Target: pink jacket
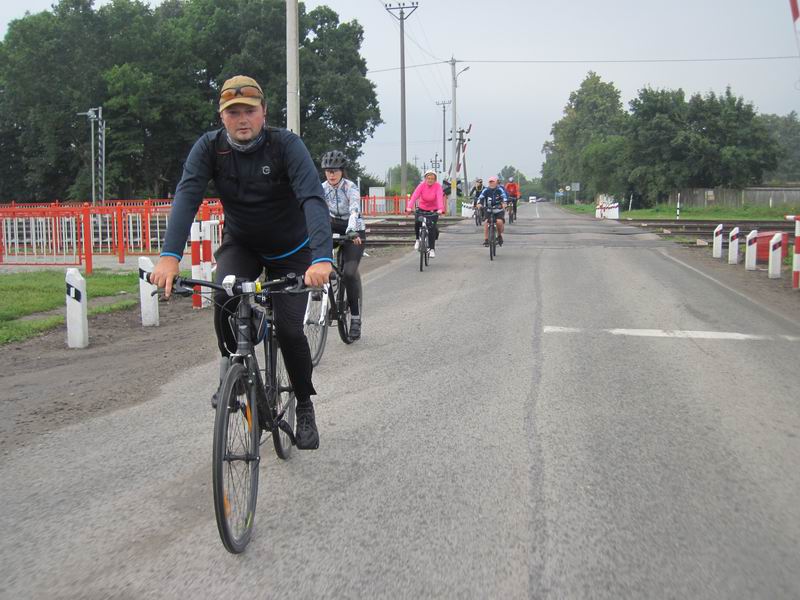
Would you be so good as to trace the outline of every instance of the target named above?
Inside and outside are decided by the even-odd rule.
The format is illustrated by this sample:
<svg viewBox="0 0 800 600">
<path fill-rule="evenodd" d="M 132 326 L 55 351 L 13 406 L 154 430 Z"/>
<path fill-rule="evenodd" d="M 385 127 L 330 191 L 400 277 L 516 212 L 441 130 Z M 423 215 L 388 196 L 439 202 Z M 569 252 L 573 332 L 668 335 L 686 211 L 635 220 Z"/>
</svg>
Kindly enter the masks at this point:
<svg viewBox="0 0 800 600">
<path fill-rule="evenodd" d="M 428 185 L 424 180 L 416 188 L 407 203 L 407 210 L 413 210 L 415 206 L 415 202 L 419 199 L 419 208 L 428 211 L 444 211 L 444 196 L 442 187 L 440 183 L 436 182 L 432 185 Z"/>
</svg>

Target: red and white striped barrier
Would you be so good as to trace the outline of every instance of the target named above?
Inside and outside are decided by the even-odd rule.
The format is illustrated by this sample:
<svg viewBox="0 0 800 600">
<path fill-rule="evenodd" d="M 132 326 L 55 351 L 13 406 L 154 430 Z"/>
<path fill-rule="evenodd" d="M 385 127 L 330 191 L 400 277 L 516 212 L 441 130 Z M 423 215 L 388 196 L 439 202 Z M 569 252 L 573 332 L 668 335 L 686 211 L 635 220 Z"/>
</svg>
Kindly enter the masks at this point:
<svg viewBox="0 0 800 600">
<path fill-rule="evenodd" d="M 739 227 L 734 227 L 729 235 L 728 256 L 728 264 L 735 265 L 739 263 Z"/>
<path fill-rule="evenodd" d="M 215 220 L 206 221 L 193 223 L 190 232 L 192 267 L 192 278 L 212 281 L 213 273 L 213 256 L 212 245 L 219 221 Z M 211 306 L 211 299 L 208 295 L 196 293 L 192 299 L 193 308 L 203 308 Z M 195 291 L 200 292 L 200 286 L 195 286 Z"/>
<path fill-rule="evenodd" d="M 757 250 L 757 240 L 758 230 L 751 230 L 746 239 L 745 262 L 745 270 L 752 271 L 756 270 Z"/>
<path fill-rule="evenodd" d="M 619 219 L 619 203 L 613 203 L 609 204 L 605 203 L 601 203 L 596 206 L 595 218 L 602 219 Z"/>
<path fill-rule="evenodd" d="M 714 233 L 712 249 L 712 258 L 722 258 L 722 244 L 723 226 L 724 225 L 720 224 L 715 228 Z"/>
<path fill-rule="evenodd" d="M 768 277 L 771 279 L 776 279 L 781 277 L 781 272 L 783 235 L 780 233 L 776 233 L 771 239 L 769 245 Z"/>
<path fill-rule="evenodd" d="M 800 290 L 800 215 L 785 215 L 787 220 L 795 222 L 795 233 L 794 246 L 793 263 L 792 287 L 796 290 Z"/>
</svg>

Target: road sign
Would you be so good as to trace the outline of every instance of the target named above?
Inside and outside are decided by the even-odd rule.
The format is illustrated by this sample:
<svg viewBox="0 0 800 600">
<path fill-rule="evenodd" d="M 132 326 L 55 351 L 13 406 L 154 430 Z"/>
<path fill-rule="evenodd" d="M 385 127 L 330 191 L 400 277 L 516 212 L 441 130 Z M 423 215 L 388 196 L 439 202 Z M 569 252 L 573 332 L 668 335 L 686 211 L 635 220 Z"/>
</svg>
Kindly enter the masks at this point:
<svg viewBox="0 0 800 600">
<path fill-rule="evenodd" d="M 580 183 L 578 182 L 574 182 L 571 186 L 572 190 L 577 191 L 575 192 L 580 191 Z"/>
<path fill-rule="evenodd" d="M 567 192 L 571 191 L 571 187 L 569 185 L 565 187 L 565 188 Z"/>
</svg>

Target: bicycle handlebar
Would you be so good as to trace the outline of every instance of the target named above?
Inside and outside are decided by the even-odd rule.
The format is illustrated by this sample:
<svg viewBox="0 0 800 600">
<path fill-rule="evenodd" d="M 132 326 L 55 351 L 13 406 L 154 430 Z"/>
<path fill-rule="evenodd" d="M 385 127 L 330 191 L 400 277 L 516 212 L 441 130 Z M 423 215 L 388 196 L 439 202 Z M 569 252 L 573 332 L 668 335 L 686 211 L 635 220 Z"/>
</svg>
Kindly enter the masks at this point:
<svg viewBox="0 0 800 600">
<path fill-rule="evenodd" d="M 297 294 L 320 288 L 313 288 L 305 285 L 303 275 L 290 273 L 283 277 L 265 282 L 253 281 L 227 281 L 230 276 L 226 277 L 222 284 L 205 280 L 200 280 L 178 276 L 174 277 L 172 292 L 180 296 L 191 296 L 194 292 L 194 286 L 199 286 L 225 292 L 229 296 L 260 293 L 269 290 L 275 293 Z M 151 273 L 142 271 L 142 278 L 149 283 Z M 331 274 L 331 278 L 335 278 L 337 273 L 335 269 Z M 273 289 L 285 286 L 284 288 L 276 291 Z M 157 294 L 159 289 L 153 293 Z"/>
</svg>

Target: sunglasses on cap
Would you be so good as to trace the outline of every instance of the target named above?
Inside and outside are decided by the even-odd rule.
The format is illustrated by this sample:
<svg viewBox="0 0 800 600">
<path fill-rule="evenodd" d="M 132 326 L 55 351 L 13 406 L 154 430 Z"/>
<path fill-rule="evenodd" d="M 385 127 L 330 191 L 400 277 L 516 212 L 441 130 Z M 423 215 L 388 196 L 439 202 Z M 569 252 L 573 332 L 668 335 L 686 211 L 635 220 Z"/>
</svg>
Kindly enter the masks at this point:
<svg viewBox="0 0 800 600">
<path fill-rule="evenodd" d="M 258 87 L 251 85 L 244 85 L 242 86 L 234 87 L 223 89 L 220 95 L 220 102 L 223 103 L 234 99 L 238 97 L 253 98 L 263 99 L 263 93 Z"/>
</svg>

